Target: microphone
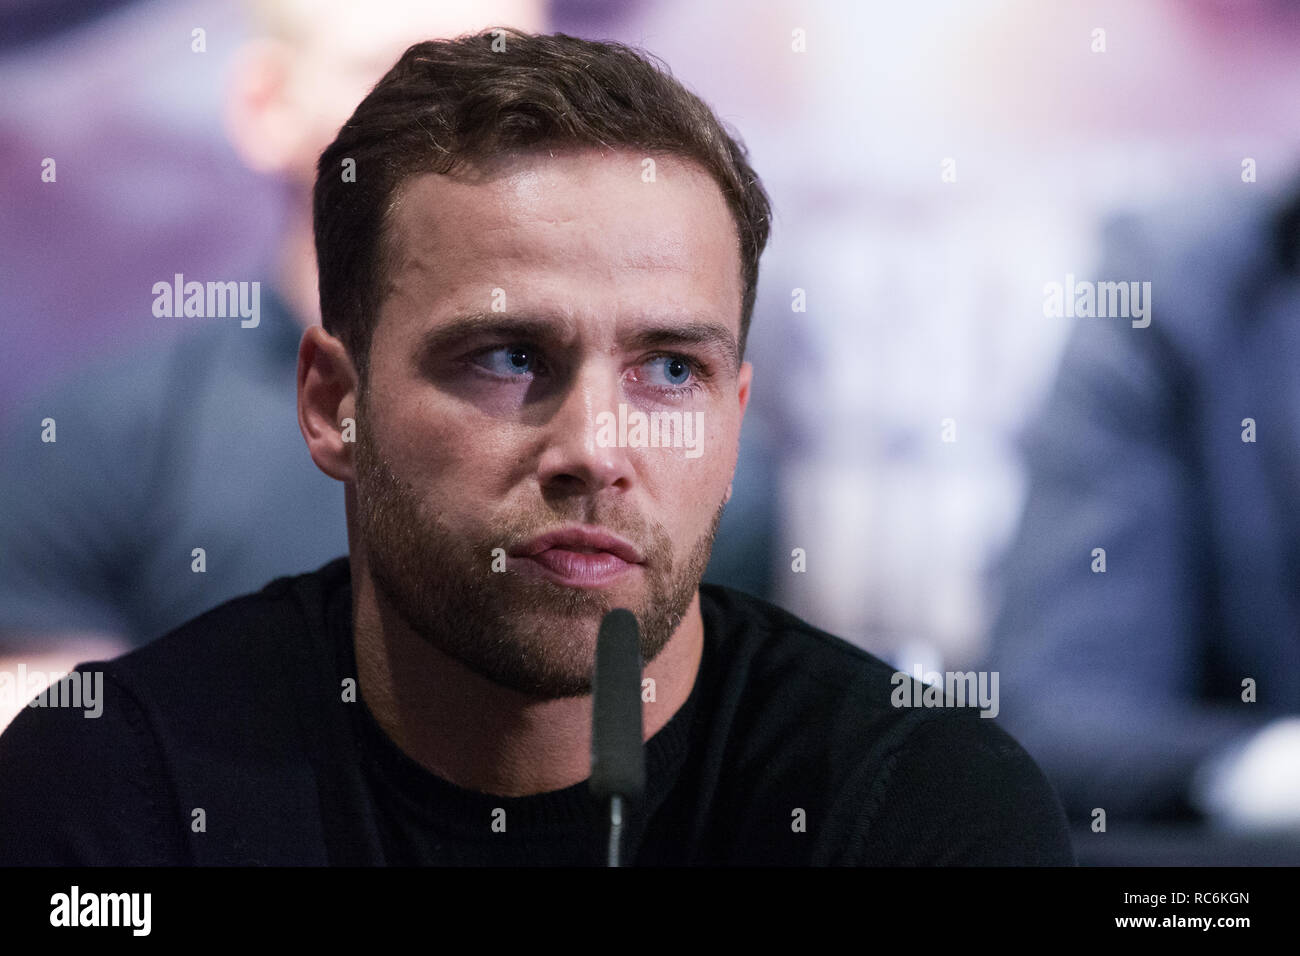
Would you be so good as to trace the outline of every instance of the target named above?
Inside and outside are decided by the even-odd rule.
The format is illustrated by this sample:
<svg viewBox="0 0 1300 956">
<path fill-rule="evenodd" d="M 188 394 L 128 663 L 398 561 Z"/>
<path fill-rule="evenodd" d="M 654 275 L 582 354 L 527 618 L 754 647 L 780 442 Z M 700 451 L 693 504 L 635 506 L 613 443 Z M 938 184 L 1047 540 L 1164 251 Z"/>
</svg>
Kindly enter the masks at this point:
<svg viewBox="0 0 1300 956">
<path fill-rule="evenodd" d="M 609 810 L 608 866 L 619 867 L 625 806 L 641 799 L 644 791 L 646 774 L 642 729 L 640 640 L 637 620 L 629 610 L 619 608 L 610 611 L 602 620 L 598 635 L 593 682 L 592 756 L 590 786 L 593 793 Z"/>
</svg>

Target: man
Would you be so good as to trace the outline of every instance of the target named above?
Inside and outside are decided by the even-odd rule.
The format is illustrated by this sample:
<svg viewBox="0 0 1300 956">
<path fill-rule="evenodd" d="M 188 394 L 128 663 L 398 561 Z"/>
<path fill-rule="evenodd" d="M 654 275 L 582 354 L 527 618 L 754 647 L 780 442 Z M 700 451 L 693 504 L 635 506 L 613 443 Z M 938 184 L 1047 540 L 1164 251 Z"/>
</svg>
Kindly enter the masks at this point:
<svg viewBox="0 0 1300 956">
<path fill-rule="evenodd" d="M 284 199 L 277 254 L 260 276 L 260 316 L 256 325 L 198 319 L 174 341 L 113 356 L 80 371 L 68 386 L 44 390 L 5 415 L 0 489 L 16 505 L 0 510 L 0 673 L 62 674 L 81 661 L 111 658 L 154 639 L 219 603 L 260 587 L 273 577 L 310 570 L 347 548 L 340 487 L 312 466 L 294 432 L 294 369 L 302 330 L 320 321 L 310 210 L 316 160 L 358 102 L 411 42 L 431 36 L 454 36 L 503 22 L 535 33 L 545 28 L 550 4 L 540 0 L 377 0 L 362 7 L 342 0 L 246 0 L 253 34 L 234 58 L 224 111 L 229 140 L 244 164 L 275 182 Z M 773 466 L 750 413 L 745 475 L 723 521 L 709 571 L 710 579 L 764 594 L 775 507 Z M 25 698 L 0 703 L 0 730 L 26 702 Z M 48 417 L 58 424 L 58 442 L 42 443 L 39 424 Z M 170 283 L 180 265 L 161 260 L 156 275 Z M 142 310 L 150 307 L 149 285 L 140 285 Z M 194 570 L 194 548 L 203 548 L 202 572 Z"/>
<path fill-rule="evenodd" d="M 641 56 L 620 45 L 505 31 L 412 46 L 358 108 L 319 161 L 313 213 L 323 326 L 304 333 L 298 361 L 299 425 L 316 466 L 345 486 L 350 556 L 221 606 L 146 648 L 78 671 L 103 674 L 102 716 L 88 720 L 69 706 L 26 709 L 0 740 L 0 862 L 315 864 L 595 864 L 603 858 L 603 836 L 588 789 L 594 648 L 599 621 L 614 606 L 631 609 L 640 623 L 648 789 L 626 823 L 623 858 L 639 864 L 1066 864 L 1073 861 L 1059 804 L 1032 761 L 1007 735 L 973 711 L 893 706 L 895 676 L 880 660 L 759 600 L 700 582 L 730 489 L 753 371 L 743 354 L 771 209 L 744 152 L 702 102 Z"/>
</svg>

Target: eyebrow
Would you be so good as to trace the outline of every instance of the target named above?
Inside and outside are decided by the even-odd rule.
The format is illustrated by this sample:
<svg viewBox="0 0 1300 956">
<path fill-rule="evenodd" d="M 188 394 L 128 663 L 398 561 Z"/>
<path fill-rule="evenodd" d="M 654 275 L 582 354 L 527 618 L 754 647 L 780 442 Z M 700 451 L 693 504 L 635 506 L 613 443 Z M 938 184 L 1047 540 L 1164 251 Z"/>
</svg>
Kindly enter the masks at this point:
<svg viewBox="0 0 1300 956">
<path fill-rule="evenodd" d="M 578 325 L 569 317 L 558 315 L 545 317 L 533 315 L 477 312 L 459 316 L 425 332 L 420 339 L 419 350 L 420 356 L 431 356 L 446 350 L 471 337 L 490 337 L 552 343 L 572 340 L 576 335 Z M 631 330 L 626 337 L 626 346 L 644 349 L 688 345 L 699 345 L 718 352 L 735 369 L 739 369 L 739 349 L 735 335 L 723 325 L 706 321 L 688 321 L 679 323 L 661 323 L 639 326 Z"/>
<path fill-rule="evenodd" d="M 679 324 L 658 325 L 638 328 L 629 337 L 629 343 L 638 348 L 661 348 L 676 345 L 700 345 L 721 353 L 733 369 L 739 368 L 739 350 L 735 336 L 724 326 L 708 322 L 688 322 Z"/>
<path fill-rule="evenodd" d="M 419 353 L 423 356 L 431 356 L 446 350 L 471 337 L 495 337 L 546 342 L 573 338 L 576 327 L 569 319 L 559 316 L 547 318 L 533 316 L 478 312 L 459 316 L 425 332 L 420 338 Z"/>
</svg>

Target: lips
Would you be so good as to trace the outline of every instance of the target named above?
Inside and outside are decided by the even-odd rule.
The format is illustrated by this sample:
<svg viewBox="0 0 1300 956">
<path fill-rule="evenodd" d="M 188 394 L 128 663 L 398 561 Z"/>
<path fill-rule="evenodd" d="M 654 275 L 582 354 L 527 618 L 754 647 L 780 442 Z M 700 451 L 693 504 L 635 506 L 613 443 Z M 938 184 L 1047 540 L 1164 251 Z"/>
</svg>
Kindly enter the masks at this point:
<svg viewBox="0 0 1300 956">
<path fill-rule="evenodd" d="M 513 556 L 523 559 L 523 567 L 532 569 L 558 583 L 575 587 L 599 587 L 636 568 L 644 559 L 639 550 L 626 540 L 599 530 L 575 527 L 552 532 L 535 538 L 518 548 Z"/>
</svg>

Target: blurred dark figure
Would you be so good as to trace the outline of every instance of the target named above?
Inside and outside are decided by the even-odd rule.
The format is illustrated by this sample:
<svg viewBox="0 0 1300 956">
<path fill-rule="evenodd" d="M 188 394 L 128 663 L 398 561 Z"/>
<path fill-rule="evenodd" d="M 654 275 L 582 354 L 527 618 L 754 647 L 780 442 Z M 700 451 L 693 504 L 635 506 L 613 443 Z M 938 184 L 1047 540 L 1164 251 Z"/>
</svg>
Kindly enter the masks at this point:
<svg viewBox="0 0 1300 956">
<path fill-rule="evenodd" d="M 1151 280 L 1151 325 L 1138 329 L 1126 318 L 1077 318 L 1049 404 L 1024 439 L 1031 484 L 1019 534 L 1001 570 L 1005 601 L 993 635 L 993 664 L 1002 672 L 1002 719 L 1055 783 L 1074 827 L 1088 827 L 1098 807 L 1114 821 L 1187 822 L 1207 819 L 1236 835 L 1300 830 L 1300 610 L 1300 189 L 1282 204 L 1257 199 L 1254 186 L 1242 185 L 1207 203 L 1187 203 L 1162 220 L 1118 220 L 1109 227 L 1097 281 Z M 1095 549 L 1104 549 L 1105 571 L 1099 572 Z"/>
</svg>

